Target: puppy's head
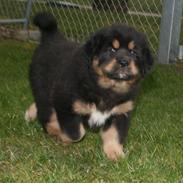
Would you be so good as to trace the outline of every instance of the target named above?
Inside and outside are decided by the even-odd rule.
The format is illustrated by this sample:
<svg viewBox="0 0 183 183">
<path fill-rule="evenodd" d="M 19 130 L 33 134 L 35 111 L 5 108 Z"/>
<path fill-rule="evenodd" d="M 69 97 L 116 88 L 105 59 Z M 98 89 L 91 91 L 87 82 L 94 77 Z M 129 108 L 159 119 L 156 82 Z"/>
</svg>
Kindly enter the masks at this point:
<svg viewBox="0 0 183 183">
<path fill-rule="evenodd" d="M 90 61 L 90 65 L 95 72 L 98 76 L 100 81 L 103 80 L 105 83 L 106 87 L 115 83 L 120 84 L 118 83 L 124 84 L 124 82 L 133 83 L 137 81 L 147 73 L 150 69 L 153 63 L 153 60 L 145 36 L 141 33 L 138 32 L 133 28 L 122 25 L 114 25 L 109 27 L 101 29 L 87 41 L 84 46 L 86 53 L 88 56 Z"/>
</svg>

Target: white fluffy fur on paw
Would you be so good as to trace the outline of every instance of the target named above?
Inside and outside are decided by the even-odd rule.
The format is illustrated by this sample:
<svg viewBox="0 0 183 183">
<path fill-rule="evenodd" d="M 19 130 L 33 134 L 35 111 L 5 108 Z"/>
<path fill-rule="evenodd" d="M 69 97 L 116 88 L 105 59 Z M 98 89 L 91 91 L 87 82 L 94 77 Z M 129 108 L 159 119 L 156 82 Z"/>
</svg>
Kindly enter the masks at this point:
<svg viewBox="0 0 183 183">
<path fill-rule="evenodd" d="M 125 156 L 124 152 L 123 151 L 123 146 L 121 144 L 114 142 L 109 142 L 103 145 L 103 149 L 108 158 L 113 161 L 116 161 L 120 158 L 124 158 Z"/>
<path fill-rule="evenodd" d="M 27 122 L 29 122 L 34 121 L 37 117 L 37 111 L 36 104 L 34 103 L 32 104 L 31 104 L 27 110 L 26 109 L 25 116 L 24 117 Z"/>
</svg>

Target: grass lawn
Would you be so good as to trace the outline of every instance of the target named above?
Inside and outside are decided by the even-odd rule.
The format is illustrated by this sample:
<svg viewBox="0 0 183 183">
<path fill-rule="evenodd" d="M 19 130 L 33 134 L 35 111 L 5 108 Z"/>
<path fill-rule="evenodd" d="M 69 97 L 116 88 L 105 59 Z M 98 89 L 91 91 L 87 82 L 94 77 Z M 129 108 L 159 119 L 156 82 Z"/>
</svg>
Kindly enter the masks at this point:
<svg viewBox="0 0 183 183">
<path fill-rule="evenodd" d="M 5 183 L 13 182 L 38 183 L 65 183 L 74 182 L 83 183 L 112 182 L 116 183 L 121 182 L 129 183 L 133 182 L 156 183 L 166 182 L 171 183 L 178 183 L 183 182 L 183 82 L 183 70 L 179 70 L 173 65 L 156 65 L 152 72 L 142 83 L 142 89 L 137 100 L 137 105 L 133 115 L 131 126 L 125 147 L 126 153 L 126 158 L 120 160 L 116 163 L 109 161 L 102 152 L 99 134 L 88 132 L 85 139 L 80 143 L 69 146 L 63 146 L 44 134 L 38 123 L 27 124 L 24 120 L 24 112 L 26 108 L 32 101 L 32 97 L 28 81 L 28 67 L 35 44 L 29 43 L 25 43 L 9 40 L 0 40 L 0 182 Z"/>
</svg>

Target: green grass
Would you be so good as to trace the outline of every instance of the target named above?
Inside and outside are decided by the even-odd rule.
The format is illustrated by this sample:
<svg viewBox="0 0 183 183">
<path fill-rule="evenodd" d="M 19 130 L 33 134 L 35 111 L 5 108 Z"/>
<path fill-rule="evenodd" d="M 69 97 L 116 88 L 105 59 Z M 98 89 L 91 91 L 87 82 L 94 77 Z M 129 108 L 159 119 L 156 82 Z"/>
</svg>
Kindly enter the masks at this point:
<svg viewBox="0 0 183 183">
<path fill-rule="evenodd" d="M 152 72 L 142 83 L 142 89 L 136 103 L 136 108 L 133 114 L 132 122 L 131 126 L 125 147 L 127 153 L 126 158 L 114 163 L 108 160 L 103 153 L 101 147 L 101 140 L 98 134 L 88 132 L 83 142 L 69 146 L 63 146 L 44 134 L 38 123 L 27 124 L 24 120 L 24 112 L 26 108 L 32 101 L 32 97 L 28 81 L 28 68 L 35 45 L 30 43 L 23 43 L 10 40 L 0 40 L 0 182 L 5 183 L 13 182 L 38 183 L 59 183 L 76 182 L 81 183 L 112 182 L 116 183 L 121 182 L 129 183 L 133 182 L 156 183 L 176 183 L 183 182 L 183 135 L 182 131 L 183 117 L 183 70 L 179 70 L 173 65 L 156 65 Z"/>
</svg>

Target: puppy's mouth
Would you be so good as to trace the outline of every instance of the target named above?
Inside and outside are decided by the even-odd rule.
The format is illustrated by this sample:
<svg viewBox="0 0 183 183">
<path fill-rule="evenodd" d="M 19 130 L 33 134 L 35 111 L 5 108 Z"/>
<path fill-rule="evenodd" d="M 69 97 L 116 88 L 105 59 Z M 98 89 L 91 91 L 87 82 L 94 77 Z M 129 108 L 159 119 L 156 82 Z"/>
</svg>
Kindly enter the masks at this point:
<svg viewBox="0 0 183 183">
<path fill-rule="evenodd" d="M 118 73 L 107 73 L 107 77 L 114 80 L 123 81 L 128 81 L 134 78 L 133 77 L 131 74 L 127 73 L 120 72 Z"/>
</svg>

